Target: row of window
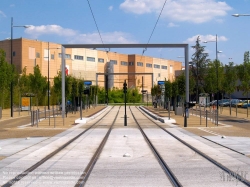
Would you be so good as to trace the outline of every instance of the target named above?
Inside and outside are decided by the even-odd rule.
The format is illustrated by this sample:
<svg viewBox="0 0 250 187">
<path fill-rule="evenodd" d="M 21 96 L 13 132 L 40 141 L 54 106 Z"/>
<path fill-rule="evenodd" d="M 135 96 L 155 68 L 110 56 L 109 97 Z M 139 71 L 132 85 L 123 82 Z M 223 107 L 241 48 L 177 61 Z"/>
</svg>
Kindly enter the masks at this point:
<svg viewBox="0 0 250 187">
<path fill-rule="evenodd" d="M 121 61 L 121 65 L 126 66 L 134 66 L 134 62 L 129 62 Z M 74 59 L 79 60 L 84 60 L 84 56 L 74 55 Z M 87 61 L 95 62 L 95 58 L 93 57 L 87 57 Z M 110 64 L 111 63 L 115 65 L 117 65 L 117 60 L 110 60 Z M 65 58 L 67 59 L 71 59 L 71 55 L 69 54 L 65 54 Z M 98 58 L 98 62 L 100 63 L 104 63 L 104 59 L 102 58 Z M 139 66 L 143 67 L 143 62 L 137 62 L 137 66 Z M 146 63 L 146 67 L 151 68 L 152 68 L 152 64 L 148 63 Z M 156 64 L 154 64 L 154 68 L 159 69 L 160 69 L 160 65 Z M 40 53 L 37 52 L 36 54 L 36 58 L 40 58 Z M 167 66 L 162 65 L 161 68 L 162 69 L 166 69 L 167 71 Z M 54 59 L 54 54 L 51 54 L 51 59 Z M 59 53 L 59 58 L 61 58 L 61 53 Z M 13 56 L 15 56 L 14 54 Z"/>
</svg>

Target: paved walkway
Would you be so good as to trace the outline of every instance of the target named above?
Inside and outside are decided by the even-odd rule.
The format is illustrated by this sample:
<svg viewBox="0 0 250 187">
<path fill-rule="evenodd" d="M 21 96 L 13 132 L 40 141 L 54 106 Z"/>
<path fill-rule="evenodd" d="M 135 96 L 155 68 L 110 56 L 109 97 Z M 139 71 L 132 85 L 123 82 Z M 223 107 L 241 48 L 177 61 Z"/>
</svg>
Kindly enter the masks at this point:
<svg viewBox="0 0 250 187">
<path fill-rule="evenodd" d="M 226 147 L 249 157 L 250 157 L 249 147 L 250 137 L 250 123 L 249 119 L 243 117 L 247 114 L 240 113 L 237 117 L 230 117 L 230 113 L 228 108 L 224 108 L 221 115 L 225 116 L 225 117 L 231 119 L 229 120 L 219 121 L 219 126 L 215 125 L 212 121 L 208 120 L 206 128 L 206 122 L 204 118 L 200 118 L 200 110 L 191 110 L 189 117 L 187 120 L 187 127 L 184 127 L 184 116 L 175 115 L 173 111 L 170 112 L 170 121 L 166 120 L 166 124 L 171 127 L 182 128 L 182 132 L 191 136 L 197 136 L 210 141 Z M 167 110 L 157 108 L 157 109 L 152 107 L 147 107 L 154 115 L 159 116 L 159 119 L 169 119 L 169 114 Z M 177 122 L 170 122 L 174 120 Z M 230 124 L 229 121 L 233 121 Z M 198 139 L 201 141 L 203 139 Z"/>
<path fill-rule="evenodd" d="M 38 137 L 51 137 L 62 132 L 67 129 L 73 127 L 75 124 L 75 120 L 79 118 L 80 118 L 80 112 L 72 113 L 68 113 L 66 118 L 66 115 L 63 119 L 61 115 L 44 119 L 41 119 L 38 123 L 33 126 L 31 126 L 30 119 L 30 113 L 29 115 L 27 111 L 20 112 L 20 116 L 18 112 L 14 112 L 14 116 L 12 119 L 10 116 L 10 109 L 6 109 L 2 111 L 3 116 L 1 120 L 0 121 L 1 125 L 0 126 L 0 139 L 15 138 Z M 88 117 L 105 108 L 105 106 L 98 106 L 87 110 L 83 110 L 82 117 Z M 51 114 L 52 116 L 52 111 Z"/>
</svg>

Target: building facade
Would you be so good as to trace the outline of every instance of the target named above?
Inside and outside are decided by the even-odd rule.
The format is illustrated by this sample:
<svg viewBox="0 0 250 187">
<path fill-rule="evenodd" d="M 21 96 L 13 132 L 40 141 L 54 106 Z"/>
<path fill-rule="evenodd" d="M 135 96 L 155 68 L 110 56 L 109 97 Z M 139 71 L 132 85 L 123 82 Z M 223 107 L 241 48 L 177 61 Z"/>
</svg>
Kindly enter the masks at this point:
<svg viewBox="0 0 250 187">
<path fill-rule="evenodd" d="M 128 84 L 128 88 L 136 87 L 140 89 L 148 90 L 149 94 L 153 84 L 157 84 L 158 81 L 168 80 L 173 81 L 175 78 L 175 70 L 182 70 L 182 62 L 133 54 L 122 54 L 114 52 L 97 50 L 94 49 L 76 48 L 71 49 L 66 47 L 65 54 L 66 74 L 82 79 L 92 81 L 92 85 L 96 85 L 96 73 L 124 73 L 122 74 L 108 75 L 108 87 L 110 88 L 114 87 L 119 88 L 123 87 L 124 80 L 126 80 Z M 12 61 L 19 73 L 26 67 L 26 74 L 33 73 L 34 66 L 39 65 L 42 75 L 50 78 L 50 81 L 53 85 L 53 79 L 58 73 L 62 69 L 61 64 L 61 44 L 23 38 L 13 39 L 12 51 L 13 57 Z M 0 41 L 0 48 L 4 50 L 6 55 L 6 59 L 9 63 L 11 60 L 11 40 Z M 105 85 L 105 79 L 104 75 L 98 75 L 97 81 L 99 86 L 104 87 Z M 143 73 L 153 73 L 153 83 L 151 75 L 145 75 Z"/>
</svg>

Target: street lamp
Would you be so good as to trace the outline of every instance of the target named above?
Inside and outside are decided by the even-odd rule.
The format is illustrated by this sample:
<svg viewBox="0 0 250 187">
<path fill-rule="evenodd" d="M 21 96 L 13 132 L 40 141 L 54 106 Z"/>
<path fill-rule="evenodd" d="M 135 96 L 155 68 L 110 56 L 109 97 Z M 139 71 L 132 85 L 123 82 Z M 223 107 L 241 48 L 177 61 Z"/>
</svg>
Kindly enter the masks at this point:
<svg viewBox="0 0 250 187">
<path fill-rule="evenodd" d="M 217 126 L 218 124 L 218 107 L 219 109 L 218 105 L 220 104 L 218 104 L 219 98 L 219 90 L 218 86 L 219 88 L 218 84 L 219 86 L 218 75 L 218 53 L 222 53 L 222 51 L 218 51 L 217 46 L 218 41 L 217 43 L 218 40 L 217 39 L 218 38 L 216 33 L 216 39 L 215 41 L 204 41 L 204 43 L 212 42 L 216 42 L 216 61 L 217 65 L 216 66 L 216 70 L 217 84 L 217 107 L 216 105 L 217 111 Z"/>
<path fill-rule="evenodd" d="M 236 17 L 245 16 L 250 16 L 250 14 L 233 14 L 232 16 Z"/>
<path fill-rule="evenodd" d="M 11 17 L 11 55 L 10 53 L 11 57 L 11 66 L 13 63 L 13 27 L 22 27 L 26 28 L 31 27 L 27 25 L 21 26 L 14 26 L 13 23 L 13 17 Z M 13 117 L 13 80 L 11 80 L 10 93 L 11 91 L 11 117 Z"/>
<path fill-rule="evenodd" d="M 52 49 L 61 49 L 59 48 L 49 48 L 49 41 L 48 44 L 48 58 L 47 56 L 48 60 L 48 89 L 47 87 L 48 91 L 48 110 L 50 110 L 50 102 L 49 98 L 50 92 L 49 93 L 50 87 L 49 74 L 49 61 L 50 57 L 49 53 L 50 55 L 49 50 Z"/>
</svg>

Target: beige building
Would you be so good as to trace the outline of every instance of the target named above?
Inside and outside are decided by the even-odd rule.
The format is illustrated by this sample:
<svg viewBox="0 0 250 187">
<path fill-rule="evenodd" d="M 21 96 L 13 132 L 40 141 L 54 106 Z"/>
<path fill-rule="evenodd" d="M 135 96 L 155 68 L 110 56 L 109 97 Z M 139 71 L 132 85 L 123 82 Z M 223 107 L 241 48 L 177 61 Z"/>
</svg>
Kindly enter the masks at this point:
<svg viewBox="0 0 250 187">
<path fill-rule="evenodd" d="M 124 80 L 126 80 L 129 88 L 137 87 L 137 88 L 146 90 L 150 93 L 152 85 L 152 79 L 151 75 L 126 74 L 129 73 L 153 73 L 153 84 L 157 84 L 158 81 L 168 80 L 173 81 L 175 78 L 175 70 L 182 70 L 182 62 L 176 61 L 133 54 L 121 54 L 114 52 L 97 50 L 93 49 L 77 48 L 72 49 L 66 48 L 65 54 L 67 73 L 77 78 L 92 81 L 92 85 L 96 85 L 96 73 L 125 73 L 118 75 L 108 75 L 108 84 L 109 88 L 115 87 L 119 88 L 123 87 Z M 13 63 L 20 74 L 25 67 L 27 70 L 27 74 L 32 73 L 35 65 L 39 65 L 42 75 L 48 77 L 48 71 L 50 80 L 53 83 L 53 79 L 61 69 L 61 44 L 23 38 L 13 39 Z M 0 41 L 0 48 L 6 52 L 6 60 L 10 62 L 11 40 Z M 104 87 L 105 83 L 105 79 L 103 75 L 98 75 L 98 85 Z"/>
</svg>

